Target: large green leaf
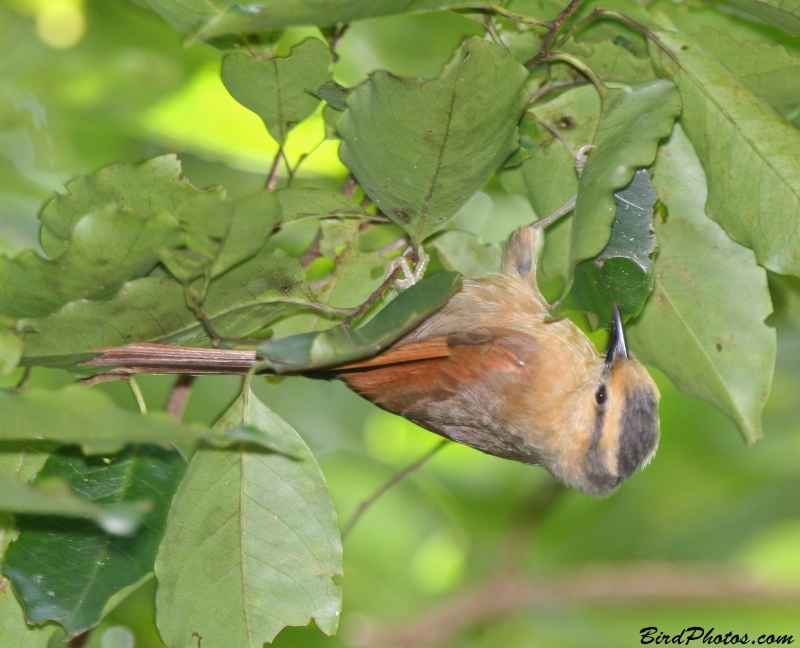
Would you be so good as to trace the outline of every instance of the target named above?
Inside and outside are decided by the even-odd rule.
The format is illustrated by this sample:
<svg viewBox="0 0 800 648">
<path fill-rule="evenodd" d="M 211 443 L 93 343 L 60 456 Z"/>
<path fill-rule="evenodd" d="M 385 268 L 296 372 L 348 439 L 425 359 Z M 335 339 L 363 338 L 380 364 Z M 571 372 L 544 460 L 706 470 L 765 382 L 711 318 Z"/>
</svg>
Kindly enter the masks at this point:
<svg viewBox="0 0 800 648">
<path fill-rule="evenodd" d="M 655 227 L 659 241 L 654 292 L 640 316 L 628 324 L 628 341 L 640 360 L 662 370 L 685 392 L 713 403 L 736 422 L 749 443 L 761 437 L 761 412 L 769 394 L 776 352 L 776 332 L 763 323 L 772 310 L 765 271 L 757 265 L 752 251 L 730 240 L 720 226 L 708 219 L 703 210 L 707 194 L 703 171 L 696 154 L 681 128 L 677 126 L 668 144 L 660 149 L 652 178 L 660 198 L 668 210 L 666 220 L 656 219 Z"/>
<path fill-rule="evenodd" d="M 630 183 L 637 169 L 650 166 L 655 158 L 659 141 L 670 134 L 673 124 L 681 109 L 678 93 L 674 85 L 665 79 L 639 85 L 624 86 L 610 90 L 607 102 L 603 107 L 593 143 L 598 148 L 590 152 L 579 185 L 572 229 L 572 261 L 574 265 L 597 256 L 609 243 L 609 233 L 616 211 L 613 193 Z"/>
<path fill-rule="evenodd" d="M 71 366 L 91 359 L 93 349 L 123 345 L 135 342 L 155 342 L 197 346 L 211 346 L 211 341 L 194 313 L 187 307 L 183 287 L 173 279 L 150 277 L 126 283 L 113 299 L 106 301 L 78 301 L 69 304 L 50 317 L 25 322 L 32 331 L 26 335 L 23 363 L 28 366 Z M 257 330 L 275 318 L 300 309 L 318 306 L 306 283 L 302 268 L 296 260 L 278 250 L 261 254 L 229 271 L 212 281 L 204 302 L 204 311 L 217 332 L 229 337 L 242 337 Z"/>
<path fill-rule="evenodd" d="M 234 0 L 142 0 L 145 4 L 159 13 L 180 31 L 193 32 L 200 38 L 206 39 L 252 32 L 268 32 L 292 25 L 332 25 L 337 23 L 395 14 L 438 10 L 457 7 L 484 6 L 486 2 L 457 0 L 360 0 L 337 0 L 310 3 L 306 0 L 261 0 L 244 5 Z"/>
<path fill-rule="evenodd" d="M 440 272 L 427 278 L 403 292 L 365 325 L 355 329 L 340 325 L 318 332 L 299 334 L 265 342 L 258 349 L 264 368 L 272 369 L 278 373 L 323 368 L 356 360 L 374 355 L 410 331 L 442 306 L 461 286 L 460 276 L 454 272 Z"/>
<path fill-rule="evenodd" d="M 800 133 L 755 94 L 718 59 L 687 36 L 673 31 L 661 31 L 657 33 L 658 43 L 652 46 L 653 61 L 678 84 L 684 108 L 681 122 L 705 169 L 708 185 L 707 214 L 722 225 L 734 240 L 753 249 L 760 264 L 779 273 L 800 275 L 800 255 L 797 250 L 800 233 Z"/>
<path fill-rule="evenodd" d="M 800 2 L 796 0 L 728 0 L 729 3 L 794 36 L 800 36 Z"/>
<path fill-rule="evenodd" d="M 261 117 L 269 133 L 281 145 L 285 144 L 288 132 L 312 113 L 319 104 L 319 99 L 309 92 L 320 87 L 332 78 L 329 69 L 333 58 L 328 46 L 316 38 L 310 38 L 293 48 L 289 57 L 258 60 L 239 52 L 227 55 L 222 62 L 222 80 L 228 90 L 235 99 Z"/>
<path fill-rule="evenodd" d="M 164 640 L 172 648 L 195 648 L 201 641 L 203 648 L 260 648 L 287 625 L 306 625 L 312 618 L 327 635 L 337 631 L 342 594 L 332 577 L 342 574 L 342 550 L 335 507 L 315 459 L 297 432 L 260 402 L 248 388 L 214 427 L 221 434 L 247 425 L 249 441 L 226 447 L 202 447 L 194 454 L 187 474 L 176 495 L 155 568 L 159 583 L 157 600 L 158 624 Z"/>
<path fill-rule="evenodd" d="M 0 389 L 0 441 L 53 441 L 66 444 L 79 444 L 86 452 L 97 453 L 115 452 L 129 443 L 165 443 L 171 441 L 194 441 L 204 436 L 208 430 L 196 425 L 181 425 L 166 415 L 159 413 L 150 414 L 146 416 L 118 408 L 109 397 L 100 392 L 77 386 L 70 386 L 59 391 L 29 390 L 19 396 Z"/>
<path fill-rule="evenodd" d="M 347 97 L 347 109 L 336 124 L 342 138 L 340 156 L 378 208 L 418 242 L 446 226 L 447 222 L 466 201 L 483 186 L 490 176 L 517 147 L 517 123 L 529 97 L 522 87 L 527 75 L 526 69 L 494 43 L 470 38 L 464 45 L 458 63 L 438 80 L 401 79 L 383 71 L 377 72 Z"/>
<path fill-rule="evenodd" d="M 158 262 L 157 248 L 162 245 L 178 244 L 178 221 L 166 211 L 160 211 L 146 219 L 133 212 L 110 205 L 82 217 L 73 228 L 66 250 L 58 257 L 51 260 L 43 258 L 33 250 L 23 252 L 13 259 L 0 256 L 0 315 L 16 318 L 47 316 L 74 299 L 105 299 L 115 293 L 124 282 L 147 274 Z"/>
<path fill-rule="evenodd" d="M 748 86 L 751 90 L 784 114 L 790 113 L 796 117 L 800 101 L 800 57 L 792 56 L 783 45 L 754 41 L 738 42 L 729 36 L 714 29 L 704 28 L 700 33 L 693 36 L 712 53 L 735 75 Z"/>
<path fill-rule="evenodd" d="M 152 218 L 161 208 L 175 214 L 191 196 L 199 192 L 181 176 L 181 163 L 174 154 L 154 158 L 138 165 L 124 163 L 111 165 L 90 176 L 81 176 L 66 184 L 67 193 L 56 197 L 45 206 L 39 217 L 42 223 L 41 238 L 42 247 L 50 258 L 58 257 L 65 251 L 74 229 L 80 219 L 87 214 L 112 206 L 135 213 L 144 219 Z M 217 188 L 212 193 L 220 193 Z"/>
<path fill-rule="evenodd" d="M 70 638 L 99 623 L 109 599 L 145 578 L 152 570 L 166 523 L 172 497 L 186 469 L 186 464 L 180 453 L 149 446 L 138 446 L 111 457 L 86 457 L 75 451 L 63 451 L 50 456 L 35 481 L 56 478 L 67 480 L 76 492 L 99 505 L 118 505 L 147 499 L 153 504 L 138 532 L 129 537 L 111 536 L 90 523 L 58 518 L 21 517 L 19 538 L 9 546 L 1 569 L 11 580 L 24 608 L 29 622 L 39 624 L 51 620 L 61 623 Z"/>
<path fill-rule="evenodd" d="M 639 313 L 652 289 L 654 277 L 652 259 L 658 243 L 652 229 L 654 205 L 656 201 L 656 193 L 649 180 L 649 170 L 643 169 L 636 172 L 632 181 L 624 190 L 615 193 L 616 213 L 607 247 L 596 257 L 579 263 L 574 270 L 574 278 L 570 293 L 560 301 L 558 307 L 563 311 L 575 309 L 595 313 L 604 326 L 612 321 L 615 303 L 624 317 Z"/>
<path fill-rule="evenodd" d="M 147 507 L 145 502 L 113 507 L 103 507 L 80 497 L 75 494 L 64 480 L 55 480 L 41 483 L 36 487 L 14 478 L 0 474 L 0 510 L 21 514 L 50 515 L 91 519 L 107 532 L 116 535 L 130 535 L 136 530 Z"/>
</svg>

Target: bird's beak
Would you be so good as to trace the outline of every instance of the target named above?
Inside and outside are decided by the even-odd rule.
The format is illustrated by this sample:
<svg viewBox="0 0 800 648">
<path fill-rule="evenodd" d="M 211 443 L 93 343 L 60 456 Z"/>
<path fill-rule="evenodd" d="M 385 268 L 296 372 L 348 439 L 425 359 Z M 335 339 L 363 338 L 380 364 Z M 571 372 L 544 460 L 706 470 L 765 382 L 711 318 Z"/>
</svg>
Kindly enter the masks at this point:
<svg viewBox="0 0 800 648">
<path fill-rule="evenodd" d="M 614 304 L 614 311 L 613 320 L 610 332 L 610 336 L 608 349 L 606 357 L 606 366 L 611 365 L 615 358 L 620 357 L 627 359 L 628 355 L 622 319 L 617 304 Z"/>
</svg>

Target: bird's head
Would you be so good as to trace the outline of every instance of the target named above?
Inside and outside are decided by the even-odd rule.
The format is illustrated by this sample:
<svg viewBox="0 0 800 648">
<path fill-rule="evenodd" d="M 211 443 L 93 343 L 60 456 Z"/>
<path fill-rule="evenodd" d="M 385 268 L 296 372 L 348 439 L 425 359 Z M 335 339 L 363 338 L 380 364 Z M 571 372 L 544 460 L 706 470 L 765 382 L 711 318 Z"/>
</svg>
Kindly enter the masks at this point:
<svg viewBox="0 0 800 648">
<path fill-rule="evenodd" d="M 559 479 L 591 496 L 600 497 L 611 493 L 638 469 L 647 465 L 655 453 L 659 442 L 658 389 L 646 370 L 627 350 L 622 321 L 616 306 L 606 358 L 599 358 L 582 385 L 573 395 L 571 405 L 570 425 L 571 431 L 568 441 L 553 453 L 551 470 Z"/>
</svg>

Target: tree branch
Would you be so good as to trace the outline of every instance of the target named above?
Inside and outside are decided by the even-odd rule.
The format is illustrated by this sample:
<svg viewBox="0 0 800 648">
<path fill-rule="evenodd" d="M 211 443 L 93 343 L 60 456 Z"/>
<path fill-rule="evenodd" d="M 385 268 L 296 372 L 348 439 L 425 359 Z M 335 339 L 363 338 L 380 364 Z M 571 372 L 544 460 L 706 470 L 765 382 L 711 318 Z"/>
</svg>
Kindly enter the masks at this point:
<svg viewBox="0 0 800 648">
<path fill-rule="evenodd" d="M 275 157 L 270 171 L 268 175 L 265 187 L 268 191 L 273 191 L 277 188 L 279 169 L 281 160 L 284 155 L 283 147 L 280 147 Z"/>
<path fill-rule="evenodd" d="M 525 63 L 525 67 L 529 69 L 541 63 L 549 60 L 550 54 L 550 49 L 558 33 L 565 22 L 578 8 L 582 0 L 571 0 L 565 9 L 552 21 L 548 25 L 549 29 L 542 42 L 539 52 L 532 58 Z"/>
<path fill-rule="evenodd" d="M 511 574 L 486 581 L 415 620 L 391 626 L 366 623 L 350 640 L 351 645 L 381 648 L 444 645 L 453 634 L 493 619 L 526 610 L 550 609 L 559 605 L 622 605 L 639 602 L 754 603 L 800 606 L 800 588 L 769 586 L 744 576 L 692 564 L 639 563 L 624 567 L 595 565 L 565 576 L 546 578 L 533 578 Z"/>
<path fill-rule="evenodd" d="M 173 418 L 177 423 L 181 421 L 187 405 L 195 378 L 196 377 L 188 374 L 179 374 L 176 379 L 171 390 L 168 402 L 166 408 L 166 413 Z"/>
<path fill-rule="evenodd" d="M 445 439 L 415 462 L 395 475 L 382 486 L 371 496 L 361 503 L 352 517 L 344 527 L 341 533 L 343 541 L 347 537 L 361 518 L 367 512 L 369 508 L 391 489 L 417 470 L 444 446 L 451 441 Z"/>
</svg>

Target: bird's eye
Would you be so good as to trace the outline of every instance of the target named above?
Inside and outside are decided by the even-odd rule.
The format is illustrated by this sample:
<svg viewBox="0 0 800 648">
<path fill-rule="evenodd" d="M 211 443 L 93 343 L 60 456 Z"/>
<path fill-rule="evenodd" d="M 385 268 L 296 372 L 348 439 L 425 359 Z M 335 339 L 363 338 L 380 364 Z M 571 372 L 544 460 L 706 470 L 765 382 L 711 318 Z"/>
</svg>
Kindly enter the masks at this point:
<svg viewBox="0 0 800 648">
<path fill-rule="evenodd" d="M 603 405 L 607 399 L 607 393 L 605 385 L 602 385 L 596 393 L 596 400 L 599 405 Z"/>
</svg>

